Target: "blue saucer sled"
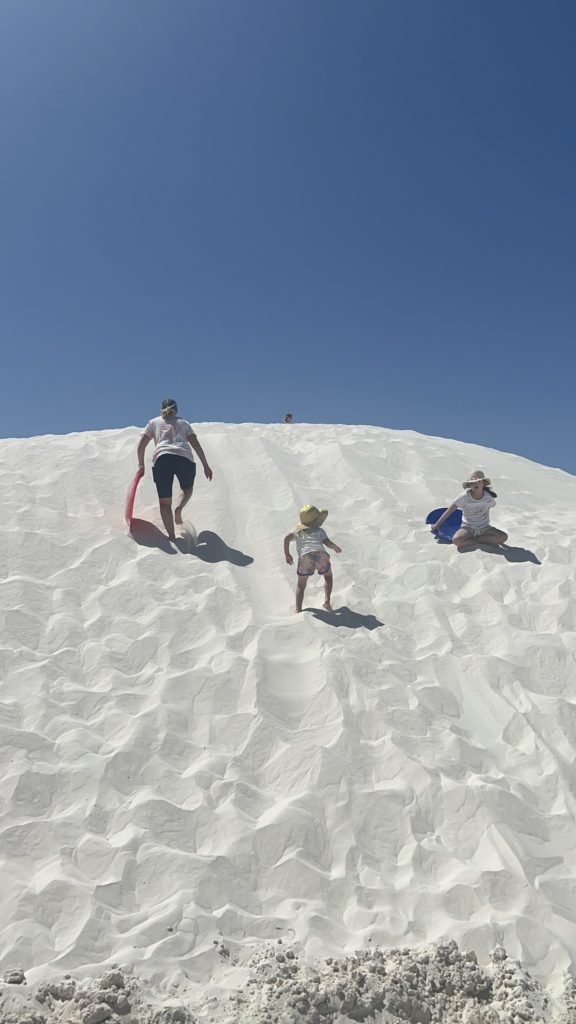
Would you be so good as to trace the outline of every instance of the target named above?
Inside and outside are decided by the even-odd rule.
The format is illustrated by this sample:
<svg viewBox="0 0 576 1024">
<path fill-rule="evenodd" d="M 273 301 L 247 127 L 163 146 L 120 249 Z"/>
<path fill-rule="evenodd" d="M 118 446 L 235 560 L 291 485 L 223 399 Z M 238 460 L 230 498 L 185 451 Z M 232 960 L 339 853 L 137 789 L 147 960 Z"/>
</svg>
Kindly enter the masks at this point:
<svg viewBox="0 0 576 1024">
<path fill-rule="evenodd" d="M 454 534 L 462 526 L 462 511 L 456 508 L 444 522 L 441 527 L 434 535 L 442 540 L 446 542 L 452 542 Z M 434 524 L 443 514 L 446 510 L 446 507 L 436 509 L 430 512 L 426 518 L 426 524 Z"/>
</svg>

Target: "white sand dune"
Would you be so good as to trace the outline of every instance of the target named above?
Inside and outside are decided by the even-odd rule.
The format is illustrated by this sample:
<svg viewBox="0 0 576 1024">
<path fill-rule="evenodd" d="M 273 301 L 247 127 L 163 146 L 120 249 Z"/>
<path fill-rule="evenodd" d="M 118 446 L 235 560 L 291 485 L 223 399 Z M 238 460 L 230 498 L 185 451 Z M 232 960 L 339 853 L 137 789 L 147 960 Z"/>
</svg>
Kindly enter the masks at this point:
<svg viewBox="0 0 576 1024">
<path fill-rule="evenodd" d="M 30 985 L 71 974 L 96 977 L 114 964 L 127 965 L 165 997 L 189 984 L 206 997 L 246 978 L 248 958 L 282 938 L 305 964 L 376 947 L 416 947 L 451 939 L 486 963 L 498 944 L 555 993 L 576 959 L 576 478 L 515 456 L 452 441 L 372 427 L 204 424 L 198 432 L 215 474 L 211 485 L 199 474 L 187 532 L 174 548 L 162 532 L 150 468 L 138 491 L 133 537 L 122 522 L 123 495 L 134 470 L 138 429 L 0 442 L 0 472 L 3 518 L 0 594 L 0 969 L 23 968 Z M 479 465 L 489 473 L 500 496 L 493 521 L 511 535 L 505 554 L 478 550 L 463 554 L 434 540 L 423 522 L 426 512 L 453 499 L 466 472 Z M 301 617 L 292 613 L 295 573 L 283 561 L 282 540 L 308 500 L 331 511 L 325 528 L 344 551 L 334 557 L 334 614 L 323 612 L 320 580 L 310 581 Z"/>
</svg>

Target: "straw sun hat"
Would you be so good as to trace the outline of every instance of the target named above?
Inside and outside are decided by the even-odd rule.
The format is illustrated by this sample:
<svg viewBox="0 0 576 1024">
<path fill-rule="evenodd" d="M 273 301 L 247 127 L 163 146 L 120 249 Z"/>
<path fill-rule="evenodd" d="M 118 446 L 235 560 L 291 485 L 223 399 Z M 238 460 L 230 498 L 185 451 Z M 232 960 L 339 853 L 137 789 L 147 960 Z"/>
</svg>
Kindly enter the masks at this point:
<svg viewBox="0 0 576 1024">
<path fill-rule="evenodd" d="M 479 482 L 483 482 L 488 487 L 492 484 L 489 478 L 485 476 L 484 472 L 481 470 L 475 470 L 470 473 L 468 479 L 464 481 L 462 486 L 465 488 L 468 488 L 474 484 Z"/>
<path fill-rule="evenodd" d="M 316 528 L 322 525 L 328 514 L 328 510 L 320 510 L 315 506 L 307 504 L 301 508 L 299 513 L 300 521 L 297 529 Z"/>
</svg>

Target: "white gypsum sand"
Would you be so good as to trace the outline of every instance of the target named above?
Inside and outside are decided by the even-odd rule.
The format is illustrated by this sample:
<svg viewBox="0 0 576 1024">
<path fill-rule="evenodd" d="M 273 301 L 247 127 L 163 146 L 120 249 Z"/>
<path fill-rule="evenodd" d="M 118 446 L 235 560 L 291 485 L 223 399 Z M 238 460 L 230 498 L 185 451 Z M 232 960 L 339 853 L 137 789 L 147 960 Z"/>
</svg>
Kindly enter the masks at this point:
<svg viewBox="0 0 576 1024">
<path fill-rule="evenodd" d="M 576 478 L 515 456 L 452 441 L 372 427 L 203 424 L 198 431 L 215 475 L 210 485 L 199 471 L 184 540 L 170 549 L 162 530 L 149 463 L 137 497 L 133 538 L 122 523 L 123 495 L 134 470 L 138 429 L 0 441 L 3 525 L 0 594 L 0 974 L 20 967 L 27 974 L 28 994 L 10 984 L 0 998 L 1 1020 L 20 1020 L 38 985 L 58 984 L 66 973 L 93 993 L 71 1005 L 51 996 L 27 1012 L 51 1019 L 85 1020 L 118 963 L 144 1022 L 184 1000 L 198 1020 L 323 1020 L 383 1010 L 417 1021 L 421 1010 L 380 995 L 351 1009 L 337 994 L 317 995 L 324 978 L 352 971 L 372 977 L 421 977 L 439 964 L 449 941 L 453 975 L 473 974 L 445 1007 L 432 1006 L 430 1020 L 475 1022 L 472 949 L 491 979 L 522 972 L 489 954 L 499 944 L 555 996 L 576 958 L 576 627 L 575 576 Z M 490 474 L 500 497 L 492 521 L 510 533 L 508 555 L 436 544 L 423 522 L 427 511 L 454 498 L 466 473 L 478 464 Z M 301 616 L 293 615 L 295 572 L 283 560 L 282 541 L 306 501 L 329 509 L 326 532 L 344 551 L 334 556 L 334 617 L 322 612 L 322 581 L 310 580 Z M 547 1009 L 535 994 L 531 1019 L 565 1020 L 553 999 Z M 513 1010 L 496 1000 L 497 984 L 487 1004 L 508 1024 Z M 385 954 L 392 947 L 421 949 L 439 941 L 440 951 L 421 954 Z M 289 986 L 317 993 L 304 1014 L 304 997 Z M 363 949 L 364 961 L 344 960 Z"/>
</svg>

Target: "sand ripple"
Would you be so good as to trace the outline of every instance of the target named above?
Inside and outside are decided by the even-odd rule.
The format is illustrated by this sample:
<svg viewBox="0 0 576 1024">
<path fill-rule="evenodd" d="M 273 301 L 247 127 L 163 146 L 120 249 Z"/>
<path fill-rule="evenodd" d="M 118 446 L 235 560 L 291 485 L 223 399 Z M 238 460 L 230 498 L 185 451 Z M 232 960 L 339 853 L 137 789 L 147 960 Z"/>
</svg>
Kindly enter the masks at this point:
<svg viewBox="0 0 576 1024">
<path fill-rule="evenodd" d="M 379 428 L 226 426 L 213 424 L 200 431 L 217 473 L 211 487 L 200 481 L 190 512 L 200 543 L 167 550 L 160 533 L 152 480 L 145 476 L 136 513 L 150 528 L 132 539 L 121 526 L 121 497 L 133 468 L 136 430 L 2 443 L 0 477 L 6 504 L 0 607 L 0 763 L 0 887 L 4 894 L 0 933 L 2 968 L 24 967 L 33 980 L 59 970 L 97 971 L 118 960 L 160 974 L 180 970 L 212 975 L 211 943 L 225 941 L 234 956 L 251 943 L 290 934 L 302 956 L 342 955 L 357 947 L 416 945 L 447 937 L 474 948 L 483 962 L 498 942 L 539 976 L 557 976 L 576 958 L 576 595 L 574 547 L 576 479 L 516 457 Z M 454 496 L 462 471 L 479 460 L 499 483 L 498 523 L 510 531 L 511 557 L 479 551 L 463 555 L 432 540 L 422 522 L 428 509 Z M 291 614 L 294 574 L 282 563 L 282 537 L 307 499 L 331 509 L 327 527 L 344 552 L 335 559 L 335 617 Z M 321 586 L 311 581 L 307 604 L 321 608 Z"/>
</svg>

